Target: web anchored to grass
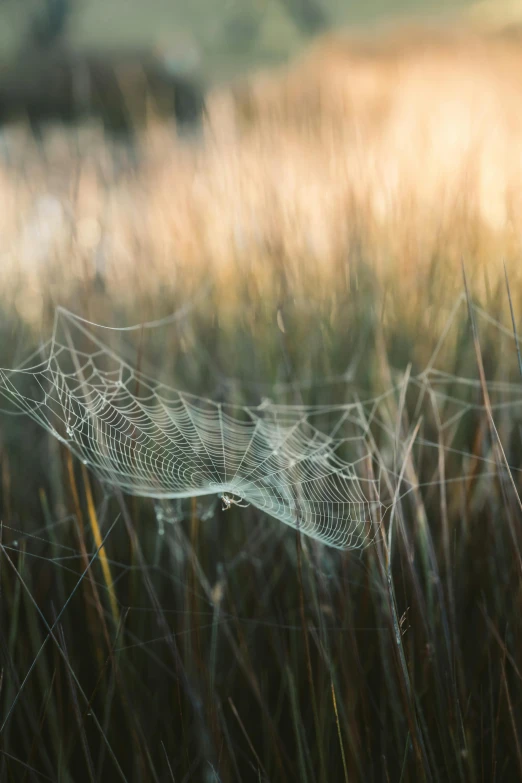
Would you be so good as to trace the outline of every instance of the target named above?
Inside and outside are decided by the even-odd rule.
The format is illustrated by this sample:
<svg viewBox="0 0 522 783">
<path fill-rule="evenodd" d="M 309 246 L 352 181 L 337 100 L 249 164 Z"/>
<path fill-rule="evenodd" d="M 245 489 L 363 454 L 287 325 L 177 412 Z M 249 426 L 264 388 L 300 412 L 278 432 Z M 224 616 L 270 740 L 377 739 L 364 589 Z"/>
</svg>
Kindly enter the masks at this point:
<svg viewBox="0 0 522 783">
<path fill-rule="evenodd" d="M 54 335 L 46 348 L 48 355 L 43 363 L 13 371 L 0 371 L 0 391 L 20 410 L 26 412 L 66 445 L 103 481 L 132 494 L 154 498 L 178 498 L 214 494 L 243 501 L 321 541 L 339 547 L 357 546 L 369 538 L 380 512 L 378 480 L 359 476 L 358 466 L 369 455 L 364 446 L 365 421 L 357 403 L 330 410 L 268 404 L 252 407 L 217 403 L 169 388 L 132 368 L 91 332 L 84 322 L 60 310 Z M 23 394 L 19 389 L 25 378 L 31 380 L 31 394 Z M 355 457 L 348 461 L 342 452 L 351 450 Z M 326 433 L 320 429 L 326 422 L 330 428 Z"/>
<path fill-rule="evenodd" d="M 341 548 L 359 547 L 373 539 L 385 509 L 370 427 L 376 420 L 381 403 L 396 393 L 395 389 L 377 399 L 319 406 L 265 404 L 250 406 L 216 402 L 173 389 L 135 369 L 95 335 L 95 325 L 59 309 L 52 339 L 44 347 L 46 358 L 40 364 L 0 371 L 0 391 L 18 411 L 28 414 L 62 442 L 105 483 L 131 494 L 159 499 L 182 498 L 216 494 L 224 498 L 224 505 L 251 505 L 310 536 L 329 545 Z M 420 391 L 419 399 L 429 399 L 440 432 L 456 427 L 464 415 L 483 406 L 477 380 L 439 372 L 435 365 L 442 340 L 424 372 L 408 381 Z M 522 401 L 519 386 L 494 382 L 489 389 L 500 393 L 499 406 L 518 410 Z M 392 444 L 399 438 L 394 423 L 381 416 L 377 424 Z M 415 480 L 404 469 L 400 477 L 407 482 L 406 491 L 414 490 Z M 443 339 L 464 300 L 457 304 Z M 428 446 L 441 446 L 430 442 L 420 434 L 418 440 Z M 505 335 L 509 332 L 497 323 L 494 327 Z M 487 315 L 475 307 L 476 312 L 488 321 Z"/>
</svg>

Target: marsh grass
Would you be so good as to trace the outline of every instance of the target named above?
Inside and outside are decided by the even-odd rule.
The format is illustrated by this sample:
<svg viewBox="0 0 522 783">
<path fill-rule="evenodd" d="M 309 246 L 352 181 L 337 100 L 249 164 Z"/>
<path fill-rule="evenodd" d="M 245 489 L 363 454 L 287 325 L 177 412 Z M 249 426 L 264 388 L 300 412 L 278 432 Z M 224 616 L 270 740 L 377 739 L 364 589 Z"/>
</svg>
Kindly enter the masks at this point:
<svg viewBox="0 0 522 783">
<path fill-rule="evenodd" d="M 440 432 L 440 452 L 411 440 L 410 400 L 399 393 L 394 403 L 405 475 L 416 474 L 421 487 L 396 502 L 391 554 L 384 537 L 362 552 L 340 552 L 315 545 L 250 509 L 202 518 L 204 509 L 189 501 L 159 537 L 150 503 L 104 492 L 94 483 L 95 512 L 90 502 L 92 480 L 54 442 L 40 483 L 34 474 L 25 478 L 26 510 L 14 500 L 18 469 L 9 450 L 3 451 L 2 601 L 3 713 L 4 719 L 2 773 L 6 780 L 172 780 L 319 780 L 386 779 L 511 780 L 520 777 L 518 746 L 520 691 L 519 669 L 520 507 L 503 465 L 497 462 L 485 411 L 476 415 L 466 457 L 451 454 Z M 416 432 L 430 441 L 428 423 Z M 516 464 L 517 444 L 508 459 Z"/>
<path fill-rule="evenodd" d="M 502 259 L 506 260 L 515 322 L 521 311 L 516 236 L 487 229 L 473 210 L 432 216 L 413 206 L 384 225 L 345 192 L 339 210 L 317 209 L 320 179 L 334 187 L 335 165 L 325 174 L 324 157 L 301 140 L 285 137 L 269 157 L 266 139 L 236 147 L 186 147 L 168 140 L 163 130 L 153 127 L 138 151 L 112 147 L 91 127 L 72 137 L 51 133 L 42 154 L 24 136 L 12 142 L 2 167 L 1 366 L 13 366 L 50 333 L 56 303 L 100 324 L 125 327 L 177 311 L 184 315 L 166 329 L 119 333 L 113 345 L 143 369 L 187 391 L 244 404 L 272 400 L 324 404 L 375 396 L 395 386 L 378 415 L 388 428 L 372 428 L 367 476 L 380 469 L 383 492 L 395 500 L 374 543 L 363 551 L 339 552 L 306 539 L 252 508 L 222 512 L 212 498 L 155 506 L 102 486 L 58 443 L 26 419 L 3 414 L 0 427 L 1 605 L 1 781 L 13 781 L 347 781 L 509 781 L 521 778 L 521 589 L 520 426 L 517 406 L 498 382 L 520 382 Z M 445 333 L 452 306 L 464 290 L 462 261 L 468 277 L 469 295 L 506 329 L 476 319 L 474 333 L 465 305 Z M 444 335 L 434 366 L 449 374 L 428 388 L 418 379 Z M 306 164 L 316 165 L 315 184 L 303 195 L 297 175 L 306 148 Z M 441 426 L 464 402 L 471 409 L 451 428 Z M 307 245 L 298 229 L 314 218 Z M 293 151 L 285 177 L 277 166 Z"/>
</svg>

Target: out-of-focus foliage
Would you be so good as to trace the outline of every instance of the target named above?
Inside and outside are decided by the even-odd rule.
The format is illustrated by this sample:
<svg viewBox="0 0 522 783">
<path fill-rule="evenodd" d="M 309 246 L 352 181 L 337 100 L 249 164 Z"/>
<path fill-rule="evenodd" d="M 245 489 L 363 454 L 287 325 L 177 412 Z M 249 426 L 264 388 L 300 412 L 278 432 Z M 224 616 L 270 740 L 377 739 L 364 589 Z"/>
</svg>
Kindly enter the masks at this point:
<svg viewBox="0 0 522 783">
<path fill-rule="evenodd" d="M 71 14 L 67 24 L 67 36 L 72 46 L 81 48 L 154 47 L 160 42 L 180 52 L 198 51 L 205 77 L 212 80 L 221 80 L 248 69 L 283 61 L 300 49 L 311 36 L 325 29 L 407 14 L 427 15 L 435 13 L 453 12 L 475 5 L 468 0 L 397 0 L 391 3 L 386 0 L 368 0 L 362 4 L 341 0 L 192 0 L 188 2 L 167 3 L 163 0 L 150 0 L 146 3 L 136 0 L 70 0 Z M 42 2 L 38 0 L 5 0 L 0 6 L 0 48 L 2 60 L 8 59 L 28 34 L 28 22 L 42 13 Z M 500 0 L 491 5 L 496 16 Z"/>
</svg>

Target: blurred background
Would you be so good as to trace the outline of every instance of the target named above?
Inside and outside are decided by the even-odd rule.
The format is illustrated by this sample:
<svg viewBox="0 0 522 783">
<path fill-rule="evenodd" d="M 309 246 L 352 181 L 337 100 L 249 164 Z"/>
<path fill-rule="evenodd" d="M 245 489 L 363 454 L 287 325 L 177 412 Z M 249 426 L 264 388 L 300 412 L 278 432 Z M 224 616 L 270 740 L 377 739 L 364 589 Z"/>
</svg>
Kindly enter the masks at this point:
<svg viewBox="0 0 522 783">
<path fill-rule="evenodd" d="M 298 50 L 312 36 L 327 29 L 401 15 L 442 13 L 473 5 L 469 0 L 439 0 L 369 0 L 359 3 L 342 0 L 217 0 L 211 3 L 199 0 L 188 3 L 153 0 L 145 5 L 134 0 L 112 0 L 108 3 L 93 0 L 3 0 L 0 10 L 0 44 L 3 62 L 8 62 L 18 49 L 26 43 L 34 20 L 46 14 L 46 5 L 55 20 L 61 15 L 67 21 L 61 33 L 73 49 L 99 48 L 110 50 L 119 47 L 146 49 L 163 44 L 179 56 L 197 56 L 206 80 L 213 82 L 232 77 L 245 71 L 283 61 Z M 501 3 L 490 3 L 496 9 Z"/>
</svg>

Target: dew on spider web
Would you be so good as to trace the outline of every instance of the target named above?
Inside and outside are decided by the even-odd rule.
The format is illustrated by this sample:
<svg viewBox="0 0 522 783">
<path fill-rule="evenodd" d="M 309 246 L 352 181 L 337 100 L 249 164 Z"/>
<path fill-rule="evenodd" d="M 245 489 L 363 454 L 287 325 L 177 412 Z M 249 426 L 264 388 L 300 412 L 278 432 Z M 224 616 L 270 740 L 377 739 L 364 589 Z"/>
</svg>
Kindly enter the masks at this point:
<svg viewBox="0 0 522 783">
<path fill-rule="evenodd" d="M 65 429 L 68 447 L 103 483 L 127 493 L 154 499 L 158 534 L 164 536 L 166 527 L 196 514 L 202 520 L 213 518 L 223 497 L 239 499 L 238 514 L 248 505 L 328 545 L 341 548 L 361 547 L 372 541 L 385 509 L 379 473 L 385 454 L 397 455 L 396 429 L 385 406 L 398 395 L 393 388 L 376 399 L 321 406 L 280 405 L 265 398 L 258 407 L 216 402 L 173 389 L 134 369 L 95 335 L 95 326 L 62 311 L 60 318 L 66 318 L 69 337 L 61 343 L 56 334 L 48 346 L 48 359 L 36 366 L 0 371 L 0 393 L 19 411 L 29 415 L 56 437 Z M 425 371 L 407 381 L 424 405 L 435 399 L 441 433 L 482 404 L 479 393 L 471 401 L 466 389 L 475 389 L 473 379 L 451 376 L 453 387 L 461 390 L 462 402 L 454 390 L 450 398 L 443 389 L 448 379 L 437 366 L 438 346 Z M 491 403 L 520 416 L 520 386 L 490 383 Z M 24 395 L 18 382 L 32 378 L 39 393 Z M 381 446 L 378 455 L 369 439 L 370 425 Z M 70 334 L 80 330 L 83 341 L 80 352 Z M 489 320 L 488 325 L 499 332 L 501 326 Z M 435 448 L 433 443 L 424 440 L 423 449 Z M 409 477 L 401 477 L 407 492 Z"/>
</svg>

